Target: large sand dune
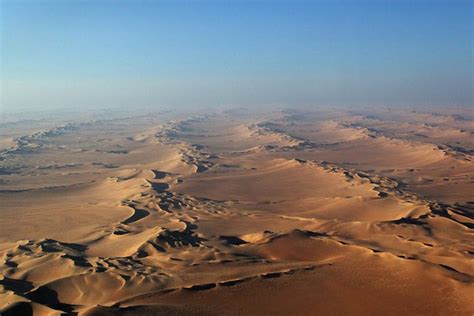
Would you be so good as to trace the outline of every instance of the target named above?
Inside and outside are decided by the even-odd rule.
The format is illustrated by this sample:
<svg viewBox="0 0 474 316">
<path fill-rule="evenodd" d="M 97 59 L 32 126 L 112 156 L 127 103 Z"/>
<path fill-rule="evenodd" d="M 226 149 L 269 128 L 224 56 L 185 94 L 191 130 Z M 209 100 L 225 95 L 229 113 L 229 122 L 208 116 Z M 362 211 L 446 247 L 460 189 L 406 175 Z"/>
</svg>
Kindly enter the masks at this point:
<svg viewBox="0 0 474 316">
<path fill-rule="evenodd" d="M 311 314 L 381 314 L 470 315 L 474 313 L 474 203 L 473 119 L 468 112 L 413 111 L 401 109 L 315 110 L 287 110 L 257 113 L 237 109 L 212 113 L 181 114 L 172 112 L 116 117 L 100 120 L 84 118 L 5 122 L 1 124 L 0 155 L 0 313 L 7 315 L 53 315 L 78 313 L 85 315 L 219 314 L 239 315 L 260 314 L 304 315 Z"/>
</svg>

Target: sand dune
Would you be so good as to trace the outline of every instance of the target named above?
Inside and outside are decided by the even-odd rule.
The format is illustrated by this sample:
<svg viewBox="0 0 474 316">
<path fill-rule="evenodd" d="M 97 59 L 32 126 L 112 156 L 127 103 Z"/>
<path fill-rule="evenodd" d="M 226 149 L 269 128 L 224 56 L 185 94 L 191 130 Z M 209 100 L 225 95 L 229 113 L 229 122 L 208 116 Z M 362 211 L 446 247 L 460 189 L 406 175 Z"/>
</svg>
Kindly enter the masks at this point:
<svg viewBox="0 0 474 316">
<path fill-rule="evenodd" d="M 474 313 L 474 235 L 473 196 L 474 162 L 472 158 L 472 118 L 465 113 L 375 109 L 345 110 L 285 110 L 263 113 L 235 109 L 213 113 L 142 115 L 96 120 L 14 122 L 0 126 L 6 137 L 1 140 L 0 181 L 0 313 L 7 315 L 53 315 L 77 313 L 85 315 L 208 314 L 385 314 L 468 315 Z"/>
</svg>

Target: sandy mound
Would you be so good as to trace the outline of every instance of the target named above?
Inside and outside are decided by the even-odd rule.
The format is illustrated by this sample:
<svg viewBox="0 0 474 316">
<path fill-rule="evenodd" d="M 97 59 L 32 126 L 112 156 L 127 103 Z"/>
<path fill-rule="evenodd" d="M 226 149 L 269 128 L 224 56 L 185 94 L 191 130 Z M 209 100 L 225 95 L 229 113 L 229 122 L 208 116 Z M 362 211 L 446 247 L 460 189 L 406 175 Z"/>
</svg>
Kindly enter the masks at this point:
<svg viewBox="0 0 474 316">
<path fill-rule="evenodd" d="M 269 113 L 238 110 L 191 115 L 173 112 L 96 120 L 14 122 L 0 127 L 6 138 L 0 145 L 11 148 L 1 151 L 0 182 L 0 313 L 8 315 L 54 315 L 78 313 L 85 315 L 204 314 L 324 314 L 472 314 L 474 310 L 473 228 L 474 224 L 472 190 L 474 167 L 471 152 L 472 119 L 464 113 L 413 112 L 405 110 L 364 109 L 347 111 L 321 108 L 316 110 L 286 110 Z"/>
</svg>

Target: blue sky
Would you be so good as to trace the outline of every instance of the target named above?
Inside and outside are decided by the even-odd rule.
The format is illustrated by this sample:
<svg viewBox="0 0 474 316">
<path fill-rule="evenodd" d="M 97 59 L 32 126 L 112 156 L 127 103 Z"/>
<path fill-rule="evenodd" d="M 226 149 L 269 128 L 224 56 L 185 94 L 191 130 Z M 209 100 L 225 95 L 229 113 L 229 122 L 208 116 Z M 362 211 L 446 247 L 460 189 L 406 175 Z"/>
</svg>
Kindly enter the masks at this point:
<svg viewBox="0 0 474 316">
<path fill-rule="evenodd" d="M 440 105 L 472 105 L 473 10 L 471 1 L 383 0 L 363 1 L 224 1 L 56 0 L 0 0 L 1 89 L 1 108 L 148 106 L 171 105 L 175 106 L 258 105 L 262 104 L 295 105 Z"/>
</svg>

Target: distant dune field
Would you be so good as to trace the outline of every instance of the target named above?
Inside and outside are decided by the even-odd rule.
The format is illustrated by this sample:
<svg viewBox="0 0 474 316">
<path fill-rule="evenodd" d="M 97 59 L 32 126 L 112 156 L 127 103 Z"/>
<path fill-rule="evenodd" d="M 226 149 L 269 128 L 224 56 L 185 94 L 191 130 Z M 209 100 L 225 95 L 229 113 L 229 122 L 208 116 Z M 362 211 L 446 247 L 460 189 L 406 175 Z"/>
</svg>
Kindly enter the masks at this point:
<svg viewBox="0 0 474 316">
<path fill-rule="evenodd" d="M 471 111 L 444 112 L 439 109 L 416 111 L 404 109 L 357 109 L 274 110 L 267 113 L 237 110 L 187 114 L 169 112 L 94 120 L 77 118 L 63 121 L 43 119 L 0 123 L 0 315 L 53 315 L 78 313 L 82 315 L 208 315 L 326 315 L 330 314 L 413 315 L 474 315 L 474 119 Z"/>
</svg>

